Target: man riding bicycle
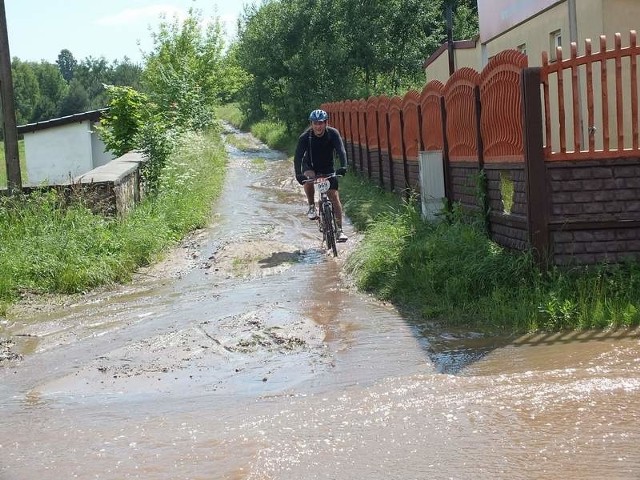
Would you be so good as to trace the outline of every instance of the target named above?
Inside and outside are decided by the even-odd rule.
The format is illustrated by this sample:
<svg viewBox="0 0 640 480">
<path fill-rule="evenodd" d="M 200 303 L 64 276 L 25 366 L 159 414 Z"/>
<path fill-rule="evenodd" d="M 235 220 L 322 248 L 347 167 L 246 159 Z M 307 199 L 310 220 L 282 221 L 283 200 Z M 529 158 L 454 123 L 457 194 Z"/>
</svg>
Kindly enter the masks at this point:
<svg viewBox="0 0 640 480">
<path fill-rule="evenodd" d="M 339 131 L 335 128 L 327 125 L 328 115 L 326 111 L 319 109 L 312 111 L 309 117 L 310 125 L 299 137 L 294 157 L 294 168 L 297 181 L 303 186 L 307 199 L 309 207 L 307 215 L 310 220 L 315 220 L 317 216 L 314 194 L 314 183 L 304 181 L 308 178 L 336 173 L 341 176 L 346 173 L 347 159 L 343 141 Z M 345 242 L 349 238 L 342 232 L 342 205 L 339 197 L 337 177 L 333 176 L 329 179 L 331 187 L 327 193 L 333 205 L 338 229 L 336 240 L 340 242 Z M 334 153 L 337 153 L 341 167 L 334 171 Z"/>
</svg>

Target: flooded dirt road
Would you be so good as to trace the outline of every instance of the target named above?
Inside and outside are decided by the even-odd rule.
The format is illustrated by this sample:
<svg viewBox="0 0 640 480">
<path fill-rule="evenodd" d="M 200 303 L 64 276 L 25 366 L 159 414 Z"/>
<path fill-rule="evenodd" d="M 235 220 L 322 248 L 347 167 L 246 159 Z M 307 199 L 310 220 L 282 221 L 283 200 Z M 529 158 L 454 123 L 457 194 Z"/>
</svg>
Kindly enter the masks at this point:
<svg viewBox="0 0 640 480">
<path fill-rule="evenodd" d="M 211 227 L 195 234 L 167 260 L 141 273 L 130 285 L 68 299 L 59 309 L 32 305 L 14 318 L 0 319 L 6 359 L 19 352 L 23 358 L 0 362 L 0 480 L 114 479 L 484 479 L 640 479 L 640 343 L 637 331 L 570 334 L 487 340 L 471 333 L 441 332 L 401 317 L 395 310 L 355 291 L 342 273 L 343 260 L 358 243 L 357 234 L 346 224 L 349 242 L 340 245 L 338 260 L 321 250 L 319 232 L 306 218 L 303 193 L 291 177 L 291 163 L 260 145 L 244 153 L 230 146 L 229 175 Z"/>
</svg>

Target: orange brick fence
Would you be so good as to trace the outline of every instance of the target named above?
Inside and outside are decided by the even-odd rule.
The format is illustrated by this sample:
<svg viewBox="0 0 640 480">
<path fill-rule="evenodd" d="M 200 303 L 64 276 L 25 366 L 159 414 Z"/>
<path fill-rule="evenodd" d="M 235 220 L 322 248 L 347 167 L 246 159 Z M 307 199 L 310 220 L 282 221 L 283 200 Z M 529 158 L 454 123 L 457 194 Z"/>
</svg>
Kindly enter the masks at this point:
<svg viewBox="0 0 640 480">
<path fill-rule="evenodd" d="M 420 192 L 420 152 L 442 152 L 445 196 L 448 201 L 461 203 L 466 210 L 486 212 L 489 235 L 499 244 L 517 250 L 533 249 L 540 260 L 559 265 L 613 262 L 640 258 L 640 164 L 637 62 L 640 50 L 636 43 L 636 32 L 632 30 L 628 47 L 622 47 L 620 34 L 616 35 L 614 49 L 606 50 L 606 38 L 600 37 L 600 52 L 592 54 L 590 41 L 585 42 L 585 54 L 578 57 L 576 45 L 572 43 L 570 58 L 563 60 L 561 48 L 556 51 L 556 61 L 550 63 L 545 53 L 542 67 L 528 67 L 527 56 L 510 49 L 497 54 L 480 73 L 466 66 L 455 72 L 445 83 L 430 81 L 420 92 L 410 91 L 402 97 L 379 96 L 324 104 L 332 122 L 343 134 L 351 165 L 360 173 L 388 190 L 402 193 L 411 190 Z"/>
</svg>

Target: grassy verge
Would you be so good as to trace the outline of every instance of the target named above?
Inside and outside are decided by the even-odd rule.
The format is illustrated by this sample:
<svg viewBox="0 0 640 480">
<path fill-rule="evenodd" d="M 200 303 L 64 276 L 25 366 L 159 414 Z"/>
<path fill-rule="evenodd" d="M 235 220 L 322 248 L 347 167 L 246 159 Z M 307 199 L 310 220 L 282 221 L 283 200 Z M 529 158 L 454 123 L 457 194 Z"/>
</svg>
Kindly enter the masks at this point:
<svg viewBox="0 0 640 480">
<path fill-rule="evenodd" d="M 640 264 L 634 263 L 565 269 L 554 268 L 542 273 L 529 253 L 511 252 L 499 246 L 484 234 L 480 219 L 476 223 L 454 212 L 437 222 L 422 221 L 418 202 L 402 202 L 354 175 L 349 175 L 341 181 L 341 192 L 347 214 L 365 234 L 362 244 L 347 261 L 347 268 L 361 289 L 393 302 L 414 315 L 445 324 L 497 332 L 554 331 L 570 329 L 598 329 L 636 326 L 640 324 Z"/>
<path fill-rule="evenodd" d="M 216 106 L 214 110 L 216 118 L 223 119 L 236 127 L 240 129 L 247 129 L 248 125 L 245 117 L 241 111 L 237 104 L 232 103 L 230 104 Z"/>
<path fill-rule="evenodd" d="M 210 219 L 212 201 L 221 194 L 226 162 L 226 155 L 218 133 L 207 135 L 191 134 L 182 141 L 163 172 L 157 196 L 148 197 L 127 217 L 120 219 L 109 219 L 93 214 L 80 203 L 62 209 L 60 200 L 53 192 L 21 198 L 5 198 L 0 200 L 0 309 L 0 314 L 5 314 L 8 306 L 26 292 L 43 293 L 71 293 L 84 291 L 95 286 L 128 280 L 137 268 L 155 261 L 169 248 L 191 231 L 207 224 Z"/>
<path fill-rule="evenodd" d="M 235 127 L 245 131 L 250 131 L 253 135 L 271 148 L 277 150 L 284 152 L 292 156 L 295 150 L 298 137 L 301 132 L 287 132 L 286 127 L 279 123 L 268 121 L 263 121 L 253 124 L 249 124 L 241 112 L 236 104 L 228 104 L 216 108 L 215 113 L 217 118 L 221 119 L 228 122 Z"/>
<path fill-rule="evenodd" d="M 7 188 L 7 176 L 5 155 L 4 146 L 4 142 L 0 141 L 0 189 L 3 189 Z M 25 152 L 24 144 L 24 140 L 20 140 L 18 144 L 18 153 L 20 161 L 21 177 L 23 185 L 27 183 L 27 172 Z"/>
<path fill-rule="evenodd" d="M 347 269 L 361 289 L 393 303 L 411 315 L 449 325 L 496 332 L 553 331 L 579 329 L 602 329 L 640 325 L 640 263 L 539 271 L 530 254 L 509 252 L 487 238 L 480 225 L 454 212 L 438 223 L 428 223 L 421 220 L 419 204 L 412 202 L 404 202 L 396 195 L 387 192 L 354 174 L 341 178 L 341 195 L 346 213 L 358 230 L 364 232 L 364 240 L 347 261 Z M 258 125 L 251 132 L 274 149 L 279 144 L 291 144 L 281 139 L 274 144 Z M 274 128 L 267 128 L 267 132 L 284 132 Z M 291 155 L 292 150 L 282 149 Z"/>
</svg>

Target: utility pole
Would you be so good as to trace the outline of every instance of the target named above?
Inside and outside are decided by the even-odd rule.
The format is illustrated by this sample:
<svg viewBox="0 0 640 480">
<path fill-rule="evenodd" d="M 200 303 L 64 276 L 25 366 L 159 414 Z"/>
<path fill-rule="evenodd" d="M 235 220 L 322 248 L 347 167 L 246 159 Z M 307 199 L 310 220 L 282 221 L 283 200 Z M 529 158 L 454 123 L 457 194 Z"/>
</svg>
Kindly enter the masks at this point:
<svg viewBox="0 0 640 480">
<path fill-rule="evenodd" d="M 18 147 L 18 140 L 15 109 L 12 77 L 6 17 L 4 0 L 0 0 L 0 98 L 2 105 L 2 114 L 4 138 L 4 146 L 8 188 L 10 193 L 15 193 L 22 190 L 22 185 L 19 156 Z"/>
<path fill-rule="evenodd" d="M 445 6 L 446 31 L 447 35 L 447 47 L 448 57 L 449 73 L 450 77 L 455 71 L 454 55 L 453 30 L 453 9 L 452 0 L 448 0 Z"/>
</svg>

